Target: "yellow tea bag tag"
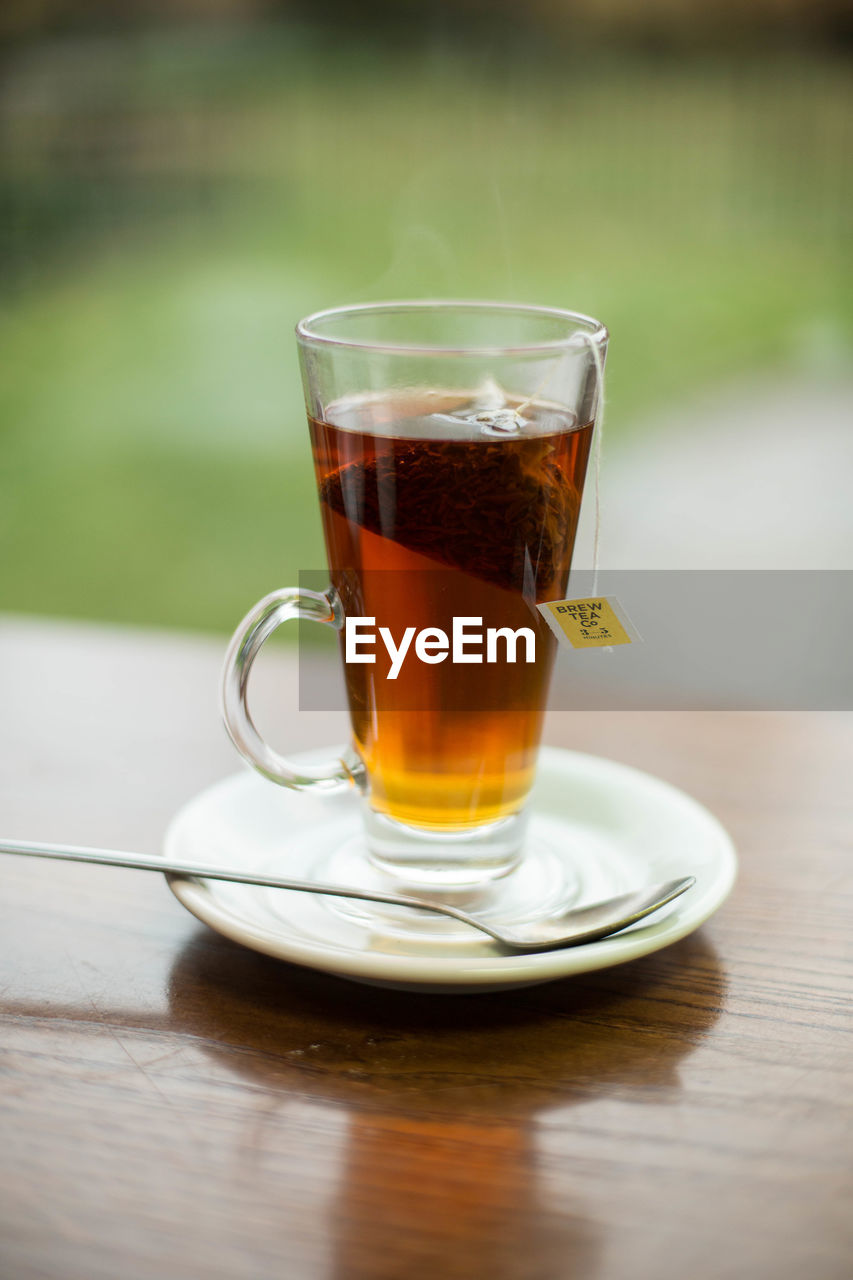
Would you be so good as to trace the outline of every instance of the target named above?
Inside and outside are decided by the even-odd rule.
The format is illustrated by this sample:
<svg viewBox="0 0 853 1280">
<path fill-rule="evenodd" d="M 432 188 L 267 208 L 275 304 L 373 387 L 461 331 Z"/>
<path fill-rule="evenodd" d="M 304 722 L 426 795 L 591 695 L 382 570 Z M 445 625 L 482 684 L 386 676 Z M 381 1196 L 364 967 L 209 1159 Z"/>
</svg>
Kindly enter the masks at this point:
<svg viewBox="0 0 853 1280">
<path fill-rule="evenodd" d="M 629 644 L 639 637 L 614 597 L 599 597 L 558 601 L 539 604 L 538 609 L 559 641 L 574 648 L 601 647 Z"/>
</svg>

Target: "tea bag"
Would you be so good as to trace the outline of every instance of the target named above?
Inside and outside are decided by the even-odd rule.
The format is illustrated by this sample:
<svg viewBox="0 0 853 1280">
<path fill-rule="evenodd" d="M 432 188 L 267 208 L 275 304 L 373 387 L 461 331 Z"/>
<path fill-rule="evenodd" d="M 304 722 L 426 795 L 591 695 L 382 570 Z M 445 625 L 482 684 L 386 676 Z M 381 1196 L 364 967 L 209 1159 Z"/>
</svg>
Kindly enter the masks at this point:
<svg viewBox="0 0 853 1280">
<path fill-rule="evenodd" d="M 437 438 L 452 438 L 473 440 L 484 436 L 494 438 L 519 436 L 528 423 L 509 403 L 506 393 L 493 378 L 487 377 L 469 400 L 430 416 Z"/>
<path fill-rule="evenodd" d="M 527 420 L 508 404 L 506 394 L 495 380 L 489 377 L 482 383 L 468 412 L 464 415 L 465 421 L 477 427 L 481 436 L 500 437 L 519 435 L 528 424 Z"/>
<path fill-rule="evenodd" d="M 577 520 L 578 498 L 576 486 L 542 447 L 541 437 L 522 437 L 510 448 L 498 443 L 469 440 L 391 440 L 383 453 L 364 461 L 351 463 L 326 478 L 321 487 L 321 500 L 352 523 L 442 564 L 471 574 L 504 589 L 518 591 L 532 574 L 538 596 L 547 591 L 568 565 Z"/>
</svg>

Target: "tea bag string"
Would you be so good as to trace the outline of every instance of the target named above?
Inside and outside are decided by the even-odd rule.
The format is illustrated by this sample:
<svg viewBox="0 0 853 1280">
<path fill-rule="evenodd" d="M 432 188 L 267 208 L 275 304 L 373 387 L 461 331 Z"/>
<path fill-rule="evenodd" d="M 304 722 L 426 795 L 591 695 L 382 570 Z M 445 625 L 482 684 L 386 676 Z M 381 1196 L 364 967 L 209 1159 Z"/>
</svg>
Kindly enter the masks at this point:
<svg viewBox="0 0 853 1280">
<path fill-rule="evenodd" d="M 601 495 L 600 491 L 601 473 L 602 440 L 604 419 L 605 397 L 604 374 L 604 361 L 601 350 L 590 334 L 582 333 L 582 338 L 588 343 L 596 372 L 596 393 L 593 413 L 594 429 L 593 452 L 594 502 L 594 529 L 592 575 L 592 596 L 598 595 L 598 583 L 600 548 L 601 510 Z"/>
<path fill-rule="evenodd" d="M 594 505 L 594 527 L 591 594 L 597 596 L 600 552 L 601 507 L 600 489 L 602 444 L 605 402 L 604 361 L 601 350 L 591 334 L 580 330 L 577 335 L 589 348 L 596 373 L 596 390 L 592 417 L 594 424 L 593 455 Z M 555 365 L 529 396 L 514 411 L 520 415 L 540 394 L 555 375 L 556 369 Z"/>
</svg>

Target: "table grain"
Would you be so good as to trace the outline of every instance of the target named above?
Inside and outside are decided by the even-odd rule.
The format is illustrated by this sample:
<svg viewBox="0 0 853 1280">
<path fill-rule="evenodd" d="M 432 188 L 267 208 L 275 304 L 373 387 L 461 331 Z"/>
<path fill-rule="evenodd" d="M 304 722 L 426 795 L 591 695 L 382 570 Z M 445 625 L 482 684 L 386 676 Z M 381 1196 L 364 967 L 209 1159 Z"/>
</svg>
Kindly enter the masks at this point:
<svg viewBox="0 0 853 1280">
<path fill-rule="evenodd" d="M 161 878 L 132 871 L 4 859 L 0 865 L 0 1280 L 398 1280 L 431 1277 L 500 1280 L 665 1280 L 669 1277 L 847 1280 L 853 1271 L 851 1055 L 853 719 L 848 713 L 682 712 L 553 713 L 545 741 L 635 764 L 684 788 L 716 813 L 734 837 L 742 865 L 736 889 L 724 907 L 694 935 L 657 954 L 610 970 L 507 993 L 451 997 L 382 992 L 242 950 L 200 925 L 180 907 Z M 193 793 L 240 767 L 218 721 L 216 694 L 222 639 L 6 617 L 0 624 L 0 834 L 156 852 L 169 816 Z M 341 715 L 297 711 L 293 657 L 280 650 L 263 656 L 254 692 L 264 728 L 284 750 L 341 740 L 347 731 Z"/>
</svg>

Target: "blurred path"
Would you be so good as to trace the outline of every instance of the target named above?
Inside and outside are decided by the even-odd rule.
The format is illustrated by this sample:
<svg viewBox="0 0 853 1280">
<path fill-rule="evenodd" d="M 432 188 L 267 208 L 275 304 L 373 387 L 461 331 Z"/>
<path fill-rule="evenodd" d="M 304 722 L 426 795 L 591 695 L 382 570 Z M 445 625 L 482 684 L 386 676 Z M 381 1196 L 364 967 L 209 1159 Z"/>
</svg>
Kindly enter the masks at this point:
<svg viewBox="0 0 853 1280">
<path fill-rule="evenodd" d="M 602 474 L 601 564 L 603 568 L 826 569 L 853 568 L 853 379 L 833 375 L 825 380 L 785 377 L 732 385 L 633 426 L 626 440 L 612 443 L 605 434 Z M 583 568 L 591 563 L 593 505 L 589 488 L 576 563 Z"/>
</svg>

